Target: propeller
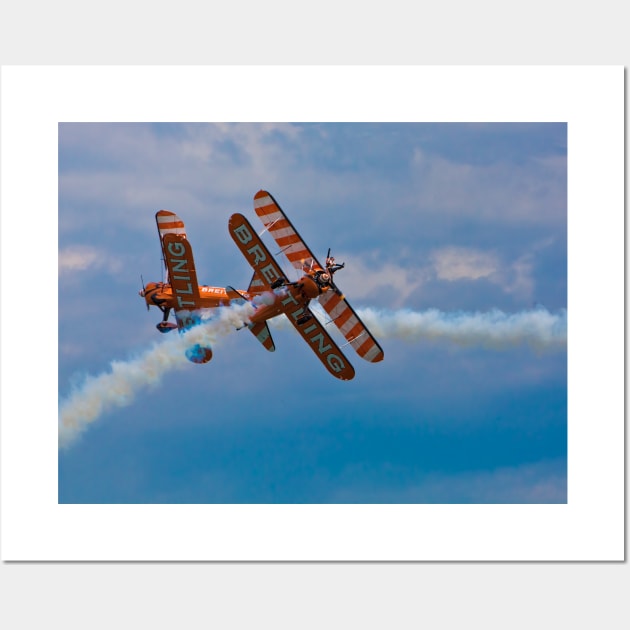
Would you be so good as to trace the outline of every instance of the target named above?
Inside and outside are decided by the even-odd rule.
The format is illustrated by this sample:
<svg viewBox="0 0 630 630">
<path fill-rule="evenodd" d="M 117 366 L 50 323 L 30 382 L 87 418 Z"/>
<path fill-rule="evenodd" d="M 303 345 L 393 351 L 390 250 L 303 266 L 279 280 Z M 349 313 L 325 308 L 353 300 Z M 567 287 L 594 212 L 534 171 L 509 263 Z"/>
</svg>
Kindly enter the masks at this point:
<svg viewBox="0 0 630 630">
<path fill-rule="evenodd" d="M 140 274 L 141 279 L 142 291 L 140 294 L 143 298 L 144 297 L 145 291 L 145 286 L 142 274 Z M 149 304 L 145 301 L 146 306 L 148 311 L 150 310 Z"/>
</svg>

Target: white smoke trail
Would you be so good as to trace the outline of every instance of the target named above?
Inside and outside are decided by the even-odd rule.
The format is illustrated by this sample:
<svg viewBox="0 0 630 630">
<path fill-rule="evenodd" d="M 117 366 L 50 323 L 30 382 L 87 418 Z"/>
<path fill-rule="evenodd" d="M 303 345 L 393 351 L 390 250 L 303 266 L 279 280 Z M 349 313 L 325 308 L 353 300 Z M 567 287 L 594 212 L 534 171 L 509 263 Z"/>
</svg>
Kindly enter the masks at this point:
<svg viewBox="0 0 630 630">
<path fill-rule="evenodd" d="M 97 376 L 90 376 L 61 403 L 59 412 L 59 447 L 70 446 L 87 426 L 113 407 L 130 404 L 141 388 L 158 383 L 166 373 L 189 364 L 184 351 L 194 345 L 213 346 L 218 339 L 246 322 L 253 311 L 253 305 L 247 304 L 227 307 L 211 311 L 214 317 L 189 330 L 183 335 L 172 333 L 137 358 L 126 361 L 111 361 L 111 371 Z M 509 314 L 497 310 L 481 313 L 447 313 L 432 309 L 420 312 L 408 310 L 387 311 L 370 308 L 363 308 L 356 311 L 377 340 L 398 339 L 410 341 L 433 340 L 444 340 L 464 345 L 478 345 L 499 349 L 525 343 L 537 349 L 564 348 L 567 342 L 567 320 L 566 309 L 554 315 L 543 308 Z M 293 328 L 285 317 L 277 317 L 270 322 L 276 328 Z M 317 306 L 314 311 L 324 322 L 328 316 Z"/>
<path fill-rule="evenodd" d="M 567 344 L 567 318 L 566 309 L 554 314 L 542 308 L 512 313 L 506 313 L 499 310 L 493 310 L 486 312 L 458 312 L 448 313 L 433 309 L 419 312 L 408 310 L 390 311 L 365 308 L 358 310 L 359 316 L 377 339 L 398 339 L 411 341 L 430 340 L 444 340 L 467 346 L 477 345 L 498 349 L 523 344 L 527 344 L 537 349 L 561 348 Z"/>
<path fill-rule="evenodd" d="M 185 355 L 186 349 L 196 344 L 203 346 L 213 346 L 218 339 L 244 324 L 252 313 L 253 307 L 247 304 L 219 309 L 218 317 L 204 321 L 202 313 L 202 323 L 183 334 L 172 333 L 138 357 L 127 361 L 111 361 L 111 371 L 97 376 L 88 376 L 80 387 L 76 388 L 60 405 L 59 414 L 59 447 L 69 447 L 89 425 L 114 406 L 124 406 L 131 403 L 137 393 L 141 388 L 158 383 L 167 372 L 180 368 L 189 363 Z"/>
<path fill-rule="evenodd" d="M 445 312 L 434 309 L 415 311 L 404 309 L 395 311 L 371 308 L 359 308 L 357 314 L 377 340 L 398 339 L 413 342 L 428 340 L 446 341 L 465 346 L 479 346 L 496 349 L 506 348 L 522 344 L 526 344 L 538 350 L 566 347 L 567 339 L 567 313 L 564 309 L 554 314 L 543 308 L 539 308 L 515 313 L 506 313 L 496 309 L 486 312 Z M 322 322 L 329 323 L 330 319 L 321 306 L 310 307 Z M 276 328 L 284 327 L 293 328 L 285 318 L 276 318 L 272 321 Z"/>
</svg>

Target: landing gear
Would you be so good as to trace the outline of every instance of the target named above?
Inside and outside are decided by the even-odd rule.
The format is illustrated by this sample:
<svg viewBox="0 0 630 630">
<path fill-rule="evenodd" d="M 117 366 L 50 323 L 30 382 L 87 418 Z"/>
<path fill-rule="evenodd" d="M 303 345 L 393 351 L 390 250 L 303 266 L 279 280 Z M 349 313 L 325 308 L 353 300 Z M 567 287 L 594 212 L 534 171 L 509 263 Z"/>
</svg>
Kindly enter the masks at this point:
<svg viewBox="0 0 630 630">
<path fill-rule="evenodd" d="M 296 323 L 301 326 L 311 320 L 313 316 L 308 314 L 306 314 L 296 319 Z"/>
<path fill-rule="evenodd" d="M 158 304 L 158 308 L 163 311 L 163 320 L 155 326 L 160 333 L 165 333 L 177 328 L 177 325 L 167 321 L 169 317 L 171 309 L 167 307 L 163 307 Z"/>
</svg>

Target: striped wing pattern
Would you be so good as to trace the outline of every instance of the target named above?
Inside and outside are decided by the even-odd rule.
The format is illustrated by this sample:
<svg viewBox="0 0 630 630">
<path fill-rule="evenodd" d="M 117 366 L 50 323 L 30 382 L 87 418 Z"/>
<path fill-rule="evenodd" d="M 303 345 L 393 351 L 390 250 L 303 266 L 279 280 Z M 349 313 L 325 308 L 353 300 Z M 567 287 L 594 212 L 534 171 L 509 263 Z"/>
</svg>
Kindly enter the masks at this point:
<svg viewBox="0 0 630 630">
<path fill-rule="evenodd" d="M 160 237 L 161 240 L 165 234 L 173 233 L 186 237 L 186 232 L 184 222 L 173 212 L 166 210 L 161 210 L 156 213 L 156 221 Z"/>
<path fill-rule="evenodd" d="M 164 250 L 164 244 L 163 239 L 165 235 L 170 234 L 181 236 L 186 240 L 186 231 L 184 223 L 174 212 L 162 209 L 157 212 L 155 216 L 161 245 L 164 264 L 166 268 L 166 253 Z"/>
<path fill-rule="evenodd" d="M 304 267 L 313 265 L 320 269 L 322 267 L 303 241 L 300 236 L 270 193 L 261 189 L 254 197 L 254 210 L 289 261 L 293 267 L 301 271 Z"/>
<path fill-rule="evenodd" d="M 360 357 L 370 362 L 379 362 L 385 357 L 382 349 L 355 312 L 345 299 L 333 291 L 328 291 L 319 296 L 319 302 L 329 315 L 331 319 Z"/>
<path fill-rule="evenodd" d="M 273 197 L 268 191 L 260 190 L 254 197 L 254 209 L 266 228 L 295 268 L 302 271 L 305 265 L 323 269 L 321 265 L 306 245 Z M 342 295 L 333 290 L 329 290 L 319 295 L 319 302 L 329 315 L 331 319 L 360 357 L 370 362 L 379 362 L 385 357 L 382 349 L 355 312 Z"/>
</svg>

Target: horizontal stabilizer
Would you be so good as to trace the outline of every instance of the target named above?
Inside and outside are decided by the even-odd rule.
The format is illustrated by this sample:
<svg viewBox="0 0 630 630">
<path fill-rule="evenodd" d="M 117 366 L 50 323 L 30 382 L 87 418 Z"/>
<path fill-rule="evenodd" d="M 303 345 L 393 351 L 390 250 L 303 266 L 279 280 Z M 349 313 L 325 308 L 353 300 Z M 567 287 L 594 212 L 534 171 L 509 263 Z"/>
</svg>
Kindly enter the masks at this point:
<svg viewBox="0 0 630 630">
<path fill-rule="evenodd" d="M 233 302 L 238 304 L 242 304 L 248 301 L 245 295 L 244 295 L 239 291 L 228 285 L 225 288 L 228 298 Z"/>
<path fill-rule="evenodd" d="M 258 340 L 267 350 L 271 352 L 275 351 L 275 346 L 268 327 L 266 322 L 260 322 L 247 325 L 253 334 Z"/>
</svg>

